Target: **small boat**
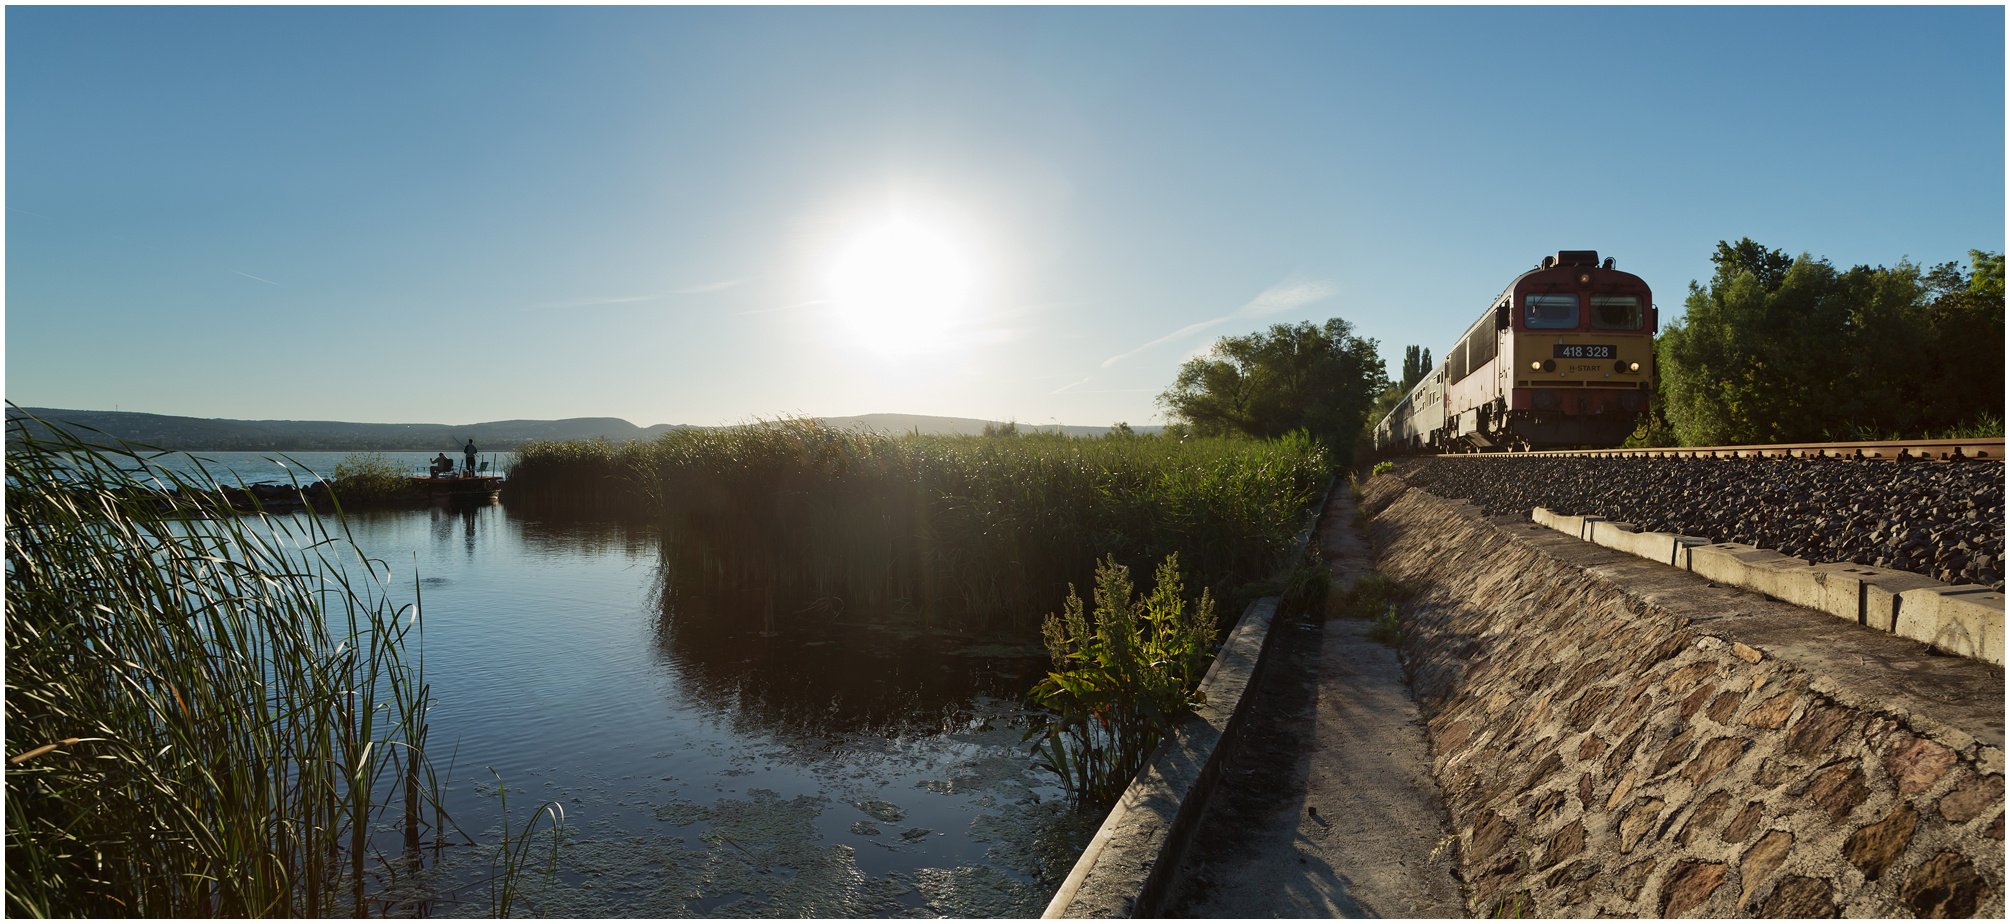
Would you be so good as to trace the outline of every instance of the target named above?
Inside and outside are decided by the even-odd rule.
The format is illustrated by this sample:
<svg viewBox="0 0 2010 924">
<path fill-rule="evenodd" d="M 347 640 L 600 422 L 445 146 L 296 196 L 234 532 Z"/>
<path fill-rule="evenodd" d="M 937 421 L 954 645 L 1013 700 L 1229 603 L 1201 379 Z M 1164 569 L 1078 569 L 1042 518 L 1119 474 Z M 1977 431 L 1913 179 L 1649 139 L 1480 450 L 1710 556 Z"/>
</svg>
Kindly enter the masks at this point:
<svg viewBox="0 0 2010 924">
<path fill-rule="evenodd" d="M 499 475 L 455 473 L 430 476 L 415 476 L 411 479 L 416 486 L 426 491 L 433 497 L 464 498 L 493 497 L 497 495 L 505 479 Z"/>
</svg>

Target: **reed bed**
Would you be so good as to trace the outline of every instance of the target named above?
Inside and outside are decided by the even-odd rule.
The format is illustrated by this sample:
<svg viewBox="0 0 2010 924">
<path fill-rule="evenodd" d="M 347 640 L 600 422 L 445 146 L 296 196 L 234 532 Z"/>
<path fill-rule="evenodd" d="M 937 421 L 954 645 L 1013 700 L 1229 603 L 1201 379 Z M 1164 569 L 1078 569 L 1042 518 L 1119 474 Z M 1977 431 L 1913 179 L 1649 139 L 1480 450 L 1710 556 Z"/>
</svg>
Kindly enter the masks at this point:
<svg viewBox="0 0 2010 924">
<path fill-rule="evenodd" d="M 9 915 L 135 917 L 362 915 L 372 908 L 365 890 L 373 831 L 402 823 L 408 849 L 417 852 L 421 826 L 435 833 L 442 821 L 424 752 L 428 690 L 418 655 L 417 603 L 393 606 L 374 564 L 315 517 L 207 516 L 181 489 L 204 483 L 149 464 L 160 453 L 93 447 L 58 427 L 41 439 L 17 432 L 6 456 L 6 567 L 6 890 Z"/>
<path fill-rule="evenodd" d="M 1040 616 L 1056 610 L 1072 586 L 1093 587 L 1095 562 L 1108 558 L 1145 568 L 1177 551 L 1187 580 L 1232 601 L 1235 587 L 1269 577 L 1283 565 L 1303 513 L 1328 475 L 1327 461 L 1313 442 L 1296 437 L 1272 441 L 1138 437 L 1076 439 L 1044 434 L 980 437 L 898 436 L 830 427 L 812 420 L 785 420 L 724 429 L 679 431 L 645 443 L 533 443 L 520 448 L 504 495 L 507 503 L 659 517 L 675 575 L 725 586 L 762 587 L 785 615 L 795 600 L 836 600 L 844 609 L 909 614 L 968 628 L 1035 627 Z"/>
</svg>

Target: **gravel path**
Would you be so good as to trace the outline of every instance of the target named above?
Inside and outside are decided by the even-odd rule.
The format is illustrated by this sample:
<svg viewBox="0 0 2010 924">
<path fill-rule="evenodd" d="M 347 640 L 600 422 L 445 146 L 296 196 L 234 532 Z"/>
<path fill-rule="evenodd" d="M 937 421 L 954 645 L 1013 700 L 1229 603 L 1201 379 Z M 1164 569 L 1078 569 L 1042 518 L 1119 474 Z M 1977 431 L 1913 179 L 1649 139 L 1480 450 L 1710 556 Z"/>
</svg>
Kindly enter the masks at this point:
<svg viewBox="0 0 2010 924">
<path fill-rule="evenodd" d="M 1474 456 L 1396 460 L 1396 472 L 1412 486 L 1446 498 L 1465 498 L 1491 515 L 1516 514 L 1526 518 L 1537 505 L 1566 515 L 1597 516 L 1634 524 L 1643 531 L 1669 532 L 1772 549 L 1813 562 L 1847 562 L 1914 572 L 1948 583 L 2004 587 L 2004 470 L 2002 462 L 1931 462 L 1800 460 L 1513 459 Z"/>
</svg>

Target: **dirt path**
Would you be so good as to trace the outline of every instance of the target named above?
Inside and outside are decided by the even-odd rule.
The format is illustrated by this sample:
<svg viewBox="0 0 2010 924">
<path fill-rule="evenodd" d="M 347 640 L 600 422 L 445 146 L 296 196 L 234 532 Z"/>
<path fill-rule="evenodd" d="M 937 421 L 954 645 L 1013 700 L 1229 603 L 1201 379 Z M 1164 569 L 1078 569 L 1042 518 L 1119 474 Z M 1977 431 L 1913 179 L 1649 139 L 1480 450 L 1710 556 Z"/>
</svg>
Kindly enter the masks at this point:
<svg viewBox="0 0 2010 924">
<path fill-rule="evenodd" d="M 1456 917 L 1464 914 L 1447 856 L 1430 862 L 1431 849 L 1447 832 L 1445 813 L 1432 778 L 1421 723 L 1393 650 L 1365 638 L 1366 623 L 1314 615 L 1279 620 L 1280 639 L 1256 695 L 1253 712 L 1185 859 L 1176 892 L 1167 903 L 1167 916 L 1222 918 L 1393 917 Z M 1319 524 L 1320 542 L 1339 591 L 1372 569 L 1372 556 L 1354 523 L 1354 504 L 1338 491 Z"/>
</svg>

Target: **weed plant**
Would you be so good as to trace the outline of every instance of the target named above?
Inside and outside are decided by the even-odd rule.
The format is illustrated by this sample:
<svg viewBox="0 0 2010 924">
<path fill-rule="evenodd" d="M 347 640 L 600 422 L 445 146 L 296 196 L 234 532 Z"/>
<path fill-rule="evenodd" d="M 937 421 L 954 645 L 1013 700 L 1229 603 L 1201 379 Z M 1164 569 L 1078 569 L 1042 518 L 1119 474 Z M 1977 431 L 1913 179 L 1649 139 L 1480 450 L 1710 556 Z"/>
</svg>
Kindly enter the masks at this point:
<svg viewBox="0 0 2010 924">
<path fill-rule="evenodd" d="M 1823 429 L 1823 439 L 1835 442 L 1891 441 L 1914 438 L 1927 439 L 1970 439 L 2001 438 L 2004 434 L 2002 416 L 1984 412 L 1966 424 L 1936 430 L 1928 429 L 1907 433 L 1891 428 L 1879 426 L 1876 422 L 1844 424 L 1838 427 Z"/>
<path fill-rule="evenodd" d="M 411 473 L 402 465 L 386 459 L 380 452 L 351 453 L 338 462 L 328 477 L 333 490 L 345 503 L 355 506 L 394 502 L 414 497 L 419 493 L 414 487 Z"/>
<path fill-rule="evenodd" d="M 6 896 L 9 915 L 139 917 L 362 915 L 370 837 L 402 794 L 409 847 L 415 850 L 421 815 L 430 806 L 434 832 L 443 821 L 423 749 L 428 690 L 417 654 L 417 603 L 393 607 L 371 562 L 316 517 L 223 516 L 211 520 L 181 489 L 207 484 L 152 465 L 141 450 L 96 448 L 53 426 L 45 438 L 16 432 L 6 457 L 6 750 Z"/>
<path fill-rule="evenodd" d="M 1331 573 L 1314 549 L 1308 548 L 1303 556 L 1290 570 L 1281 572 L 1267 580 L 1245 585 L 1237 590 L 1236 597 L 1251 599 L 1274 596 L 1280 598 L 1277 611 L 1280 615 L 1324 612 L 1331 593 Z"/>
<path fill-rule="evenodd" d="M 520 448 L 504 496 L 508 503 L 586 512 L 646 514 L 660 518 L 677 574 L 723 586 L 760 586 L 797 600 L 841 598 L 849 611 L 910 612 L 970 627 L 1029 624 L 1074 585 L 1088 585 L 1092 563 L 1113 556 L 1121 562 L 1157 561 L 1178 549 L 1188 577 L 1218 593 L 1273 574 L 1288 554 L 1303 512 L 1327 478 L 1327 462 L 1318 447 L 1302 436 L 1270 441 L 1128 437 L 1081 439 L 1034 432 L 986 437 L 898 436 L 830 427 L 811 420 L 789 420 L 723 429 L 676 431 L 651 442 L 583 441 L 529 444 Z"/>
<path fill-rule="evenodd" d="M 1194 602 L 1184 599 L 1176 554 L 1159 565 L 1153 593 L 1135 601 L 1128 569 L 1111 560 L 1097 565 L 1094 614 L 1088 614 L 1071 586 L 1062 614 L 1046 616 L 1042 632 L 1055 669 L 1028 694 L 1032 702 L 1047 712 L 1035 714 L 1026 735 L 1046 768 L 1056 773 L 1081 806 L 1107 810 L 1119 797 L 1161 741 L 1205 700 L 1198 687 L 1207 667 L 1216 635 L 1210 595 L 1205 591 Z"/>
<path fill-rule="evenodd" d="M 1329 615 L 1345 618 L 1373 620 L 1386 617 L 1390 612 L 1404 608 L 1415 595 L 1415 590 L 1401 583 L 1383 572 L 1378 571 L 1359 577 L 1351 587 L 1331 599 Z"/>
<path fill-rule="evenodd" d="M 1403 638 L 1400 620 L 1396 607 L 1391 604 L 1384 614 L 1373 621 L 1364 635 L 1369 639 L 1392 648 L 1399 647 Z"/>
</svg>

